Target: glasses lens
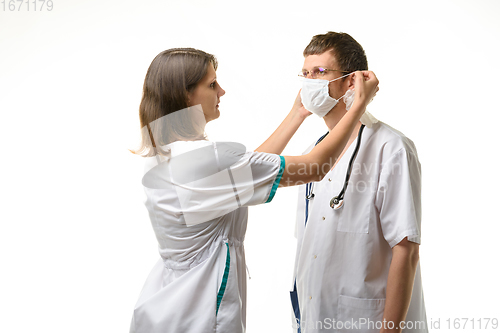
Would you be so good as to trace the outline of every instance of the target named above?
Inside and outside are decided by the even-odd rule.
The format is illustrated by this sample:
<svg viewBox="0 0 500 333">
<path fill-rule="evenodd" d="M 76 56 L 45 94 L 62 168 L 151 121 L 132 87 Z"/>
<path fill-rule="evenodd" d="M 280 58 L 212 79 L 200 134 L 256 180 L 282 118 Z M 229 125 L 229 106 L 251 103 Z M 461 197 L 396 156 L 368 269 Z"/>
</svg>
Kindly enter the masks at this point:
<svg viewBox="0 0 500 333">
<path fill-rule="evenodd" d="M 320 68 L 314 68 L 311 72 L 311 76 L 312 78 L 316 78 L 322 74 L 319 73 L 321 73 L 319 69 Z"/>
<path fill-rule="evenodd" d="M 300 72 L 298 75 L 302 77 L 306 77 L 307 78 L 309 76 L 314 79 L 315 78 L 321 77 L 325 75 L 327 72 L 328 71 L 324 68 L 320 67 L 315 67 L 317 68 L 313 68 L 311 71 L 307 71 L 305 70 Z"/>
<path fill-rule="evenodd" d="M 326 69 L 322 67 L 318 67 L 316 70 L 316 76 L 319 77 L 324 76 L 327 72 L 327 70 Z"/>
</svg>

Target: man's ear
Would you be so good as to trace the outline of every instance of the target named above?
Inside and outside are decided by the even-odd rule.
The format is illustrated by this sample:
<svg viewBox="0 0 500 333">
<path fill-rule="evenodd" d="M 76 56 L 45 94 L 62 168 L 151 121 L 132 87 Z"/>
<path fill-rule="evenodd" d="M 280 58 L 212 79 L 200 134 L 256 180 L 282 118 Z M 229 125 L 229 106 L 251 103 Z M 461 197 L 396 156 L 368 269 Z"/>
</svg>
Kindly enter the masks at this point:
<svg viewBox="0 0 500 333">
<path fill-rule="evenodd" d="M 348 76 L 348 89 L 354 89 L 355 87 L 355 73 L 353 73 Z"/>
</svg>

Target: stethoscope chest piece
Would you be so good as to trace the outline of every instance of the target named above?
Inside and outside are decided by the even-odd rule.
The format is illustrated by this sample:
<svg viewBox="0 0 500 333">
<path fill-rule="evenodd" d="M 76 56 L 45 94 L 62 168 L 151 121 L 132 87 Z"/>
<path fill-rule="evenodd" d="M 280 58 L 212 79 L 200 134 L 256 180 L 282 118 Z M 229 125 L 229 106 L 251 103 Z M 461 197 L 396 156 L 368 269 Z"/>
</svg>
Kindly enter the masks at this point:
<svg viewBox="0 0 500 333">
<path fill-rule="evenodd" d="M 330 203 L 330 207 L 334 209 L 335 210 L 337 210 L 343 207 L 344 200 L 342 199 L 339 200 L 338 197 L 335 197 L 331 199 Z"/>
</svg>

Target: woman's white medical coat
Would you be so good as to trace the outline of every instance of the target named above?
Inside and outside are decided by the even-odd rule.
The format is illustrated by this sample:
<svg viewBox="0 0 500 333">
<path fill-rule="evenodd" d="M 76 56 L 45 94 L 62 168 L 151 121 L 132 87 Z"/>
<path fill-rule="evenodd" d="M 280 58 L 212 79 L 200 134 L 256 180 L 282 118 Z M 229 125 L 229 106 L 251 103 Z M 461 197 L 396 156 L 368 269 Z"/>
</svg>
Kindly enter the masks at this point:
<svg viewBox="0 0 500 333">
<path fill-rule="evenodd" d="M 283 156 L 256 152 L 246 152 L 243 146 L 235 143 L 217 143 L 201 140 L 197 141 L 178 141 L 163 147 L 171 150 L 168 158 L 151 157 L 147 159 L 143 183 L 147 198 L 145 203 L 158 241 L 160 258 L 147 278 L 134 310 L 130 332 L 139 333 L 171 332 L 180 333 L 227 332 L 236 333 L 245 331 L 246 315 L 246 269 L 243 243 L 247 224 L 247 206 L 271 201 L 277 189 L 285 164 Z"/>
</svg>

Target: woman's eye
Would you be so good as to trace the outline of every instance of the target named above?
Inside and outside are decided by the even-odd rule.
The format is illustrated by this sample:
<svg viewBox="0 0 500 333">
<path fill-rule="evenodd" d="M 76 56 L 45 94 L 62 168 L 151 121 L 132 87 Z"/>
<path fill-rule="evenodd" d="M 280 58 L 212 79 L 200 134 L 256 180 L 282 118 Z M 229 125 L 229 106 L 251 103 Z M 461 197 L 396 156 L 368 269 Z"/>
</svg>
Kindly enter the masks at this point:
<svg viewBox="0 0 500 333">
<path fill-rule="evenodd" d="M 217 81 L 215 81 L 211 83 L 210 86 L 211 88 L 215 88 L 216 82 Z"/>
</svg>

